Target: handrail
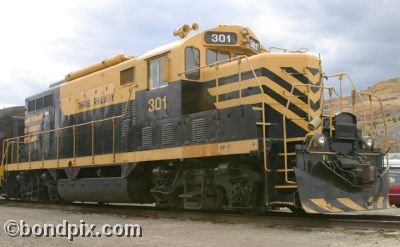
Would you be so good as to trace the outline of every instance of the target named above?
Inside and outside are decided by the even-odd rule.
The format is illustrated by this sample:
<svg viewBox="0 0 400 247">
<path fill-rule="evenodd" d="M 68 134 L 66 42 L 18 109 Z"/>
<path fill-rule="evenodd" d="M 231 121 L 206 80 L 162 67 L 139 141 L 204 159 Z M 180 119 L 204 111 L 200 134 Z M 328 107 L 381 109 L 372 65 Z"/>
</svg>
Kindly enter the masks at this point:
<svg viewBox="0 0 400 247">
<path fill-rule="evenodd" d="M 72 129 L 73 131 L 73 157 L 72 157 L 74 161 L 73 165 L 77 164 L 76 163 L 76 128 L 83 126 L 89 125 L 93 126 L 95 124 L 100 122 L 111 121 L 113 122 L 113 144 L 112 142 L 113 148 L 113 162 L 115 162 L 115 119 L 123 118 L 126 114 L 128 108 L 129 102 L 131 99 L 133 90 L 136 86 L 135 84 L 129 88 L 129 96 L 124 109 L 123 110 L 122 114 L 98 120 L 95 120 L 79 124 L 76 124 L 59 128 L 37 132 L 21 136 L 9 138 L 3 141 L 3 157 L 1 163 L 3 165 L 8 165 L 8 161 L 3 159 L 8 156 L 8 149 L 9 144 L 13 143 L 23 137 L 25 145 L 25 139 L 29 137 L 28 153 L 28 157 L 29 167 L 31 164 L 31 137 L 36 136 L 42 135 L 44 137 L 45 134 L 49 134 L 55 131 L 56 135 L 56 152 L 57 166 L 59 166 L 59 132 L 63 130 Z M 92 145 L 92 151 L 93 163 L 94 161 L 94 141 L 90 144 Z M 42 146 L 42 164 L 44 167 L 44 150 Z M 4 144 L 7 143 L 7 149 L 4 151 Z M 17 161 L 19 164 L 19 157 L 17 157 Z M 94 131 L 92 131 L 92 135 L 94 135 Z M 92 136 L 93 141 L 95 136 Z"/>
<path fill-rule="evenodd" d="M 250 63 L 249 57 L 245 55 L 241 55 L 236 57 L 225 60 L 217 61 L 211 64 L 202 66 L 198 68 L 191 69 L 184 72 L 179 73 L 178 75 L 182 75 L 182 74 L 198 70 L 202 68 L 210 67 L 214 67 L 216 71 L 216 88 L 220 87 L 219 86 L 219 75 L 218 73 L 219 65 L 228 62 L 236 61 L 237 59 L 239 72 L 238 74 L 239 84 L 239 99 L 241 105 L 242 95 L 242 85 L 241 87 L 242 79 L 242 74 L 241 69 L 242 60 L 246 60 L 246 62 L 249 66 L 254 78 L 257 82 L 260 90 L 260 102 L 262 105 L 261 110 L 262 114 L 262 118 L 261 122 L 263 135 L 262 139 L 263 141 L 263 164 L 265 172 L 270 170 L 267 163 L 266 148 L 266 124 L 265 113 L 264 94 L 264 90 L 260 81 L 251 62 Z M 216 97 L 216 103 L 219 103 L 219 93 Z"/>
<path fill-rule="evenodd" d="M 294 181 L 289 180 L 288 175 L 289 170 L 288 165 L 287 140 L 286 126 L 287 112 L 291 103 L 291 99 L 293 95 L 295 87 L 307 87 L 308 91 L 313 87 L 315 88 L 319 88 L 324 90 L 328 90 L 329 96 L 329 116 L 330 132 L 330 136 L 332 136 L 332 128 L 333 130 L 332 119 L 333 116 L 332 111 L 332 96 L 334 92 L 339 98 L 342 103 L 343 94 L 341 88 L 340 95 L 337 94 L 335 88 L 331 87 L 320 86 L 308 84 L 293 84 L 288 99 L 282 118 L 283 118 L 283 128 L 284 150 L 284 164 L 285 182 L 288 184 L 294 184 Z M 370 100 L 371 123 L 373 122 L 372 107 L 372 97 L 377 98 L 379 102 L 380 106 L 380 110 L 382 115 L 384 127 L 384 131 L 385 135 L 384 138 L 386 153 L 390 147 L 388 144 L 387 133 L 387 127 L 382 101 L 378 96 L 371 93 L 367 93 L 361 92 L 356 90 L 355 85 L 351 80 L 350 76 L 346 74 L 353 87 L 353 94 L 357 94 L 361 101 L 363 105 L 363 113 L 364 115 L 363 124 L 365 127 L 366 118 L 364 102 L 362 95 L 368 95 Z M 325 107 L 324 106 L 326 102 L 322 101 L 322 110 L 321 115 L 324 116 Z M 311 141 L 307 148 L 307 152 L 311 146 Z M 341 102 L 341 110 L 343 112 L 343 107 Z M 311 133 L 307 133 L 306 138 Z M 341 74 L 337 74 L 332 76 L 337 76 Z M 342 88 L 342 84 L 340 82 L 340 87 Z M 353 114 L 355 113 L 353 105 Z M 340 73 L 343 75 L 346 73 Z M 322 96 L 325 94 L 322 92 Z"/>
<path fill-rule="evenodd" d="M 204 65 L 199 67 L 186 70 L 182 71 L 184 72 L 180 72 L 176 75 L 180 76 L 184 74 L 192 72 L 205 68 L 209 68 L 213 67 L 226 63 L 234 61 L 243 59 L 244 58 L 248 59 L 248 56 L 246 55 L 240 55 L 235 57 L 223 60 L 220 60 L 213 63 Z"/>
<path fill-rule="evenodd" d="M 366 127 L 366 125 L 365 118 L 366 120 L 365 104 L 363 99 L 359 93 L 357 93 L 358 92 L 354 82 L 353 81 L 348 73 L 343 72 L 339 72 L 339 73 L 323 76 L 326 78 L 338 77 L 339 78 L 340 86 L 340 99 L 339 97 L 340 102 L 341 112 L 343 111 L 343 93 L 342 80 L 343 76 L 346 76 L 352 87 L 352 89 L 356 91 L 357 96 L 358 95 L 362 103 L 363 109 L 363 116 L 364 118 L 362 130 L 365 135 Z M 354 111 L 353 114 L 355 114 Z"/>
<path fill-rule="evenodd" d="M 283 127 L 284 157 L 284 164 L 285 182 L 288 184 L 296 184 L 296 182 L 294 181 L 289 180 L 288 174 L 289 172 L 288 162 L 287 141 L 286 123 L 288 110 L 291 103 L 292 96 L 294 95 L 294 89 L 296 89 L 296 87 L 306 87 L 309 92 L 311 88 L 319 88 L 324 90 L 328 90 L 330 99 L 329 100 L 331 106 L 332 102 L 331 104 L 331 98 L 334 92 L 337 95 L 335 88 L 315 85 L 307 84 L 293 84 L 291 89 L 290 92 L 285 109 L 282 116 Z M 329 120 L 330 126 L 332 129 L 332 119 L 333 115 L 330 109 L 329 114 Z M 321 109 L 321 115 L 323 115 L 324 109 L 324 101 L 322 101 Z M 309 133 L 308 132 L 304 138 L 306 141 L 306 138 L 311 134 Z M 310 144 L 307 149 L 311 146 L 311 142 Z M 322 91 L 322 97 L 323 95 L 324 91 L 323 93 Z"/>
<path fill-rule="evenodd" d="M 384 135 L 385 149 L 388 149 L 389 147 L 388 139 L 387 134 L 387 125 L 383 107 L 382 101 L 380 97 L 376 95 L 371 93 L 367 93 L 359 91 L 357 93 L 361 95 L 365 95 L 369 96 L 370 102 L 370 111 L 371 117 L 370 115 L 371 122 L 371 126 L 374 126 L 376 131 L 376 127 L 373 123 L 373 119 L 372 104 L 372 97 L 376 98 L 377 99 L 379 103 L 383 121 L 384 129 Z M 364 123 L 366 120 L 367 119 L 364 119 Z"/>
<path fill-rule="evenodd" d="M 11 142 L 9 143 L 5 141 L 7 140 L 3 140 L 3 151 L 2 149 L 3 153 L 1 163 L 1 165 L 3 165 L 8 162 L 8 149 L 11 143 Z M 8 145 L 5 145 L 6 144 Z"/>
<path fill-rule="evenodd" d="M 246 61 L 249 65 L 253 74 L 253 75 L 257 82 L 259 86 L 261 92 L 260 96 L 261 98 L 260 102 L 262 106 L 262 122 L 263 142 L 263 156 L 264 166 L 264 170 L 268 172 L 270 171 L 268 166 L 266 152 L 266 124 L 265 113 L 264 94 L 264 90 L 260 81 L 255 72 L 254 68 L 249 60 L 247 56 L 245 56 Z"/>
</svg>

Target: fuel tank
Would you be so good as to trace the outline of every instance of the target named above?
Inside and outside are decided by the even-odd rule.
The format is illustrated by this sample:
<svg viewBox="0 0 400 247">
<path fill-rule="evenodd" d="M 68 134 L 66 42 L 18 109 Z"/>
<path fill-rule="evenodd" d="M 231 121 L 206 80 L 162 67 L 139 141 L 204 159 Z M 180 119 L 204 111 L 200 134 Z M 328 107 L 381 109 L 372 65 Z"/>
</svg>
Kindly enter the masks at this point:
<svg viewBox="0 0 400 247">
<path fill-rule="evenodd" d="M 120 203 L 154 203 L 153 199 L 149 191 L 148 185 L 145 181 L 140 179 L 136 180 L 130 179 L 126 177 L 109 177 L 105 178 L 93 178 L 71 179 L 64 179 L 58 180 L 58 191 L 60 196 L 63 200 L 71 202 L 75 201 L 86 202 L 101 202 L 105 203 L 109 202 Z"/>
</svg>

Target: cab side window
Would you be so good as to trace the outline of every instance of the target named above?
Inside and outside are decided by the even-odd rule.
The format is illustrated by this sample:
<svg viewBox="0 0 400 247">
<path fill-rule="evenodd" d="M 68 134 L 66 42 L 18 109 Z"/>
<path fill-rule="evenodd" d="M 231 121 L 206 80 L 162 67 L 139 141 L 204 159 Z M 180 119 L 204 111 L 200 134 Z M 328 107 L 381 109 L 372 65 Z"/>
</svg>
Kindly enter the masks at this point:
<svg viewBox="0 0 400 247">
<path fill-rule="evenodd" d="M 199 80 L 200 78 L 200 51 L 198 48 L 192 47 L 186 47 L 185 52 L 185 65 L 186 77 L 189 79 L 195 80 Z"/>
<path fill-rule="evenodd" d="M 149 81 L 150 89 L 154 89 L 166 86 L 168 85 L 168 83 L 162 79 L 163 69 L 163 63 L 167 58 L 167 56 L 163 56 L 153 59 L 149 60 Z"/>
<path fill-rule="evenodd" d="M 206 61 L 207 65 L 213 64 L 214 63 L 218 61 L 222 61 L 229 60 L 230 58 L 230 54 L 227 52 L 217 50 L 213 49 L 207 49 L 206 56 Z"/>
</svg>

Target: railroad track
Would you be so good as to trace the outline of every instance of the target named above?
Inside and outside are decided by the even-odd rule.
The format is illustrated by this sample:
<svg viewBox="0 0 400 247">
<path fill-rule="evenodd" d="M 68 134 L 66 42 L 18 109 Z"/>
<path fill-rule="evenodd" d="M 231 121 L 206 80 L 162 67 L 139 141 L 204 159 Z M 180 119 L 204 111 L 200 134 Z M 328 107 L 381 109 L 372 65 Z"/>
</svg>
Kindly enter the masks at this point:
<svg viewBox="0 0 400 247">
<path fill-rule="evenodd" d="M 163 218 L 170 219 L 198 221 L 204 221 L 216 223 L 237 224 L 254 224 L 261 227 L 281 227 L 298 228 L 302 229 L 307 228 L 338 228 L 350 230 L 373 231 L 386 234 L 392 234 L 400 238 L 400 216 L 382 215 L 360 215 L 338 214 L 319 215 L 304 214 L 300 215 L 287 212 L 275 211 L 267 212 L 262 215 L 256 216 L 250 216 L 232 212 L 231 213 L 212 211 L 208 211 L 202 212 L 186 210 L 182 211 L 173 211 L 155 207 L 131 205 L 122 205 L 116 204 L 108 205 L 102 205 L 86 203 L 71 203 L 67 204 L 35 202 L 31 203 L 16 201 L 0 200 L 0 206 L 7 207 L 20 207 L 31 208 L 60 210 L 72 212 L 123 215 L 133 217 Z"/>
</svg>

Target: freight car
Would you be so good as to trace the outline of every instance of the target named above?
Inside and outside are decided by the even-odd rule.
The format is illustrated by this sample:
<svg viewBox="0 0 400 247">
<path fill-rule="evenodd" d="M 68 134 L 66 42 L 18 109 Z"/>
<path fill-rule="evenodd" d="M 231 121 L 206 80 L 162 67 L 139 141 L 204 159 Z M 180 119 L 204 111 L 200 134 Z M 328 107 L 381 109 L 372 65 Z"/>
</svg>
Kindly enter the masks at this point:
<svg viewBox="0 0 400 247">
<path fill-rule="evenodd" d="M 295 211 L 305 211 L 309 213 L 325 213 L 382 208 L 387 207 L 388 173 L 383 166 L 383 158 L 386 150 L 384 142 L 379 149 L 366 129 L 367 116 L 356 116 L 357 111 L 347 112 L 342 109 L 335 110 L 331 102 L 335 90 L 324 86 L 324 75 L 319 57 L 300 50 L 277 53 L 265 48 L 250 28 L 223 25 L 189 36 L 191 30 L 198 30 L 198 25 L 185 25 L 173 33 L 181 39 L 150 51 L 138 57 L 118 55 L 69 74 L 61 81 L 50 85 L 50 89 L 25 99 L 24 134 L 14 134 L 3 141 L 2 163 L 0 172 L 2 193 L 5 198 L 30 201 L 74 201 L 108 203 L 152 203 L 169 208 L 253 211 L 287 207 Z M 354 102 L 364 96 L 353 88 L 351 98 Z M 341 80 L 347 75 L 340 72 L 337 76 Z"/>
</svg>

